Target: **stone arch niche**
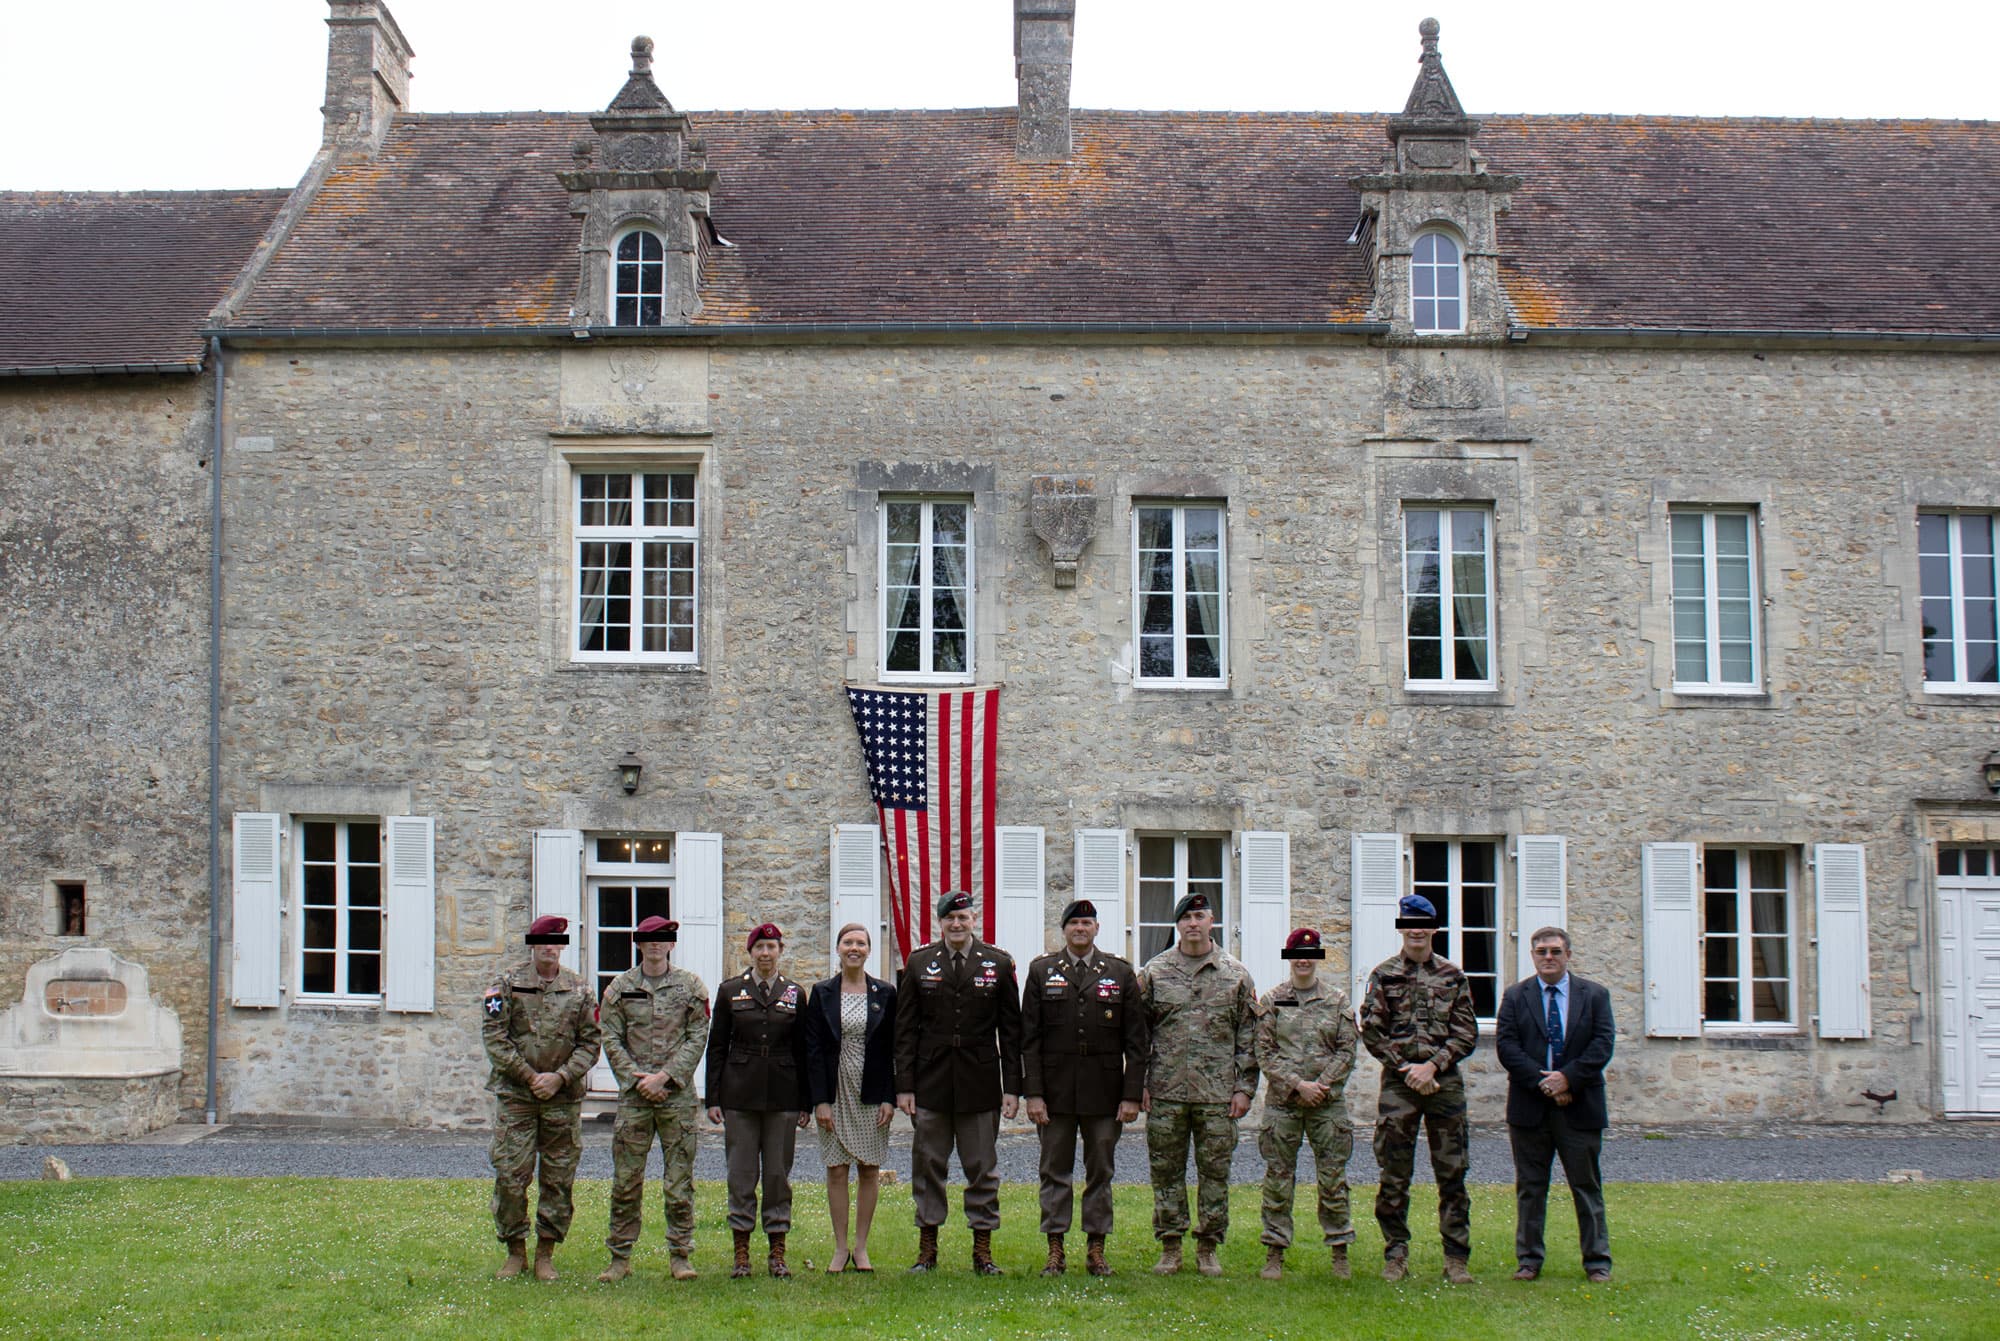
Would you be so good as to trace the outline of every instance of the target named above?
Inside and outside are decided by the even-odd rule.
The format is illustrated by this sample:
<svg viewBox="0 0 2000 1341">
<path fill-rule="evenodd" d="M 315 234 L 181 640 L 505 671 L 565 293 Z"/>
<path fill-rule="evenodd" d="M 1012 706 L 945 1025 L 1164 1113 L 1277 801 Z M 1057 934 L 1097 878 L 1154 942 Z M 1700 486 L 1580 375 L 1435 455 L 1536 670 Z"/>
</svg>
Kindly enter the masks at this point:
<svg viewBox="0 0 2000 1341">
<path fill-rule="evenodd" d="M 147 969 L 104 948 L 76 947 L 30 966 L 22 999 L 0 1015 L 0 1140 L 19 1143 L 112 1141 L 132 1138 L 172 1123 L 178 1117 L 182 1038 L 178 1014 L 151 997 Z"/>
</svg>

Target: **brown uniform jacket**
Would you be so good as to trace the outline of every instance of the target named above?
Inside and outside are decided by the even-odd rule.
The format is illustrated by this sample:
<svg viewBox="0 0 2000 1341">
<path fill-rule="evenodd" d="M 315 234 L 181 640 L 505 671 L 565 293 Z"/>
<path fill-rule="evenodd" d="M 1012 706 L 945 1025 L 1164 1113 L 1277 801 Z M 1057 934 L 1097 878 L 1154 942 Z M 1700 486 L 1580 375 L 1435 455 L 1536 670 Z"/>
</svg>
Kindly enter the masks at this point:
<svg viewBox="0 0 2000 1341">
<path fill-rule="evenodd" d="M 1385 1083 L 1405 1063 L 1433 1062 L 1440 1077 L 1449 1073 L 1476 1049 L 1478 1040 L 1477 1022 L 1468 979 L 1461 969 L 1434 954 L 1422 964 L 1414 964 L 1400 952 L 1372 970 L 1361 1010 L 1361 1038 L 1368 1051 L 1383 1063 Z"/>
<path fill-rule="evenodd" d="M 1065 949 L 1033 960 L 1021 990 L 1023 1096 L 1042 1098 L 1051 1113 L 1112 1116 L 1121 1101 L 1139 1102 L 1145 1084 L 1149 1031 L 1136 974 L 1128 961 L 1093 948 L 1080 964 Z"/>
<path fill-rule="evenodd" d="M 1021 1014 L 1014 962 L 1006 952 L 974 939 L 966 950 L 963 970 L 953 971 L 951 951 L 942 940 L 920 948 L 906 963 L 897 991 L 895 1038 L 897 1092 L 914 1094 L 917 1106 L 941 1112 L 969 1113 L 999 1110 L 1004 1095 L 1021 1093 Z"/>
<path fill-rule="evenodd" d="M 768 989 L 759 985 L 753 969 L 723 981 L 716 996 L 708 1042 L 706 1095 L 710 1107 L 763 1112 L 808 1112 L 805 1014 L 807 989 L 780 973 L 774 977 Z"/>
<path fill-rule="evenodd" d="M 587 1088 L 587 1077 L 598 1056 L 600 1035 L 591 994 L 582 978 L 563 967 L 552 980 L 542 981 L 530 961 L 498 976 L 481 999 L 482 1040 L 492 1069 L 487 1088 L 497 1095 L 533 1102 L 577 1102 Z M 537 1100 L 529 1086 L 536 1074 L 550 1071 L 563 1077 L 563 1087 L 552 1100 Z"/>
<path fill-rule="evenodd" d="M 1331 1087 L 1327 1102 L 1344 1112 L 1343 1089 L 1357 1059 L 1357 1030 L 1345 992 L 1321 979 L 1309 993 L 1302 995 L 1289 979 L 1266 992 L 1260 1001 L 1257 1034 L 1257 1060 L 1268 1085 L 1266 1103 L 1282 1107 L 1294 1104 L 1299 1083 L 1310 1080 Z"/>
<path fill-rule="evenodd" d="M 636 965 L 615 977 L 605 991 L 601 1008 L 604 1052 L 619 1085 L 622 1102 L 650 1103 L 637 1091 L 637 1076 L 666 1071 L 670 1103 L 692 1103 L 694 1070 L 700 1061 L 708 1032 L 708 999 L 699 976 L 673 965 L 656 988 L 648 988 L 641 968 Z"/>
</svg>

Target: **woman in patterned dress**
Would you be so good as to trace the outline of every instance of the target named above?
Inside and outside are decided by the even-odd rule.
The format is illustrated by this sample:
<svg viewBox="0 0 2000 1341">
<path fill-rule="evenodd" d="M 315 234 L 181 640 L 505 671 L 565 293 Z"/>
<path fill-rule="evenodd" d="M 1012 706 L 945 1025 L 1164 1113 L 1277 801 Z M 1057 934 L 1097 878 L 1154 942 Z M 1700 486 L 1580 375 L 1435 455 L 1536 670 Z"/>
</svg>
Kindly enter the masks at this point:
<svg viewBox="0 0 2000 1341">
<path fill-rule="evenodd" d="M 879 1193 L 879 1169 L 887 1150 L 889 1126 L 894 1113 L 893 1044 L 896 988 L 865 972 L 873 937 L 863 924 L 849 923 L 835 937 L 841 972 L 815 985 L 806 1020 L 807 1072 L 825 1167 L 835 1250 L 827 1272 L 873 1271 L 866 1247 Z M 848 1230 L 849 1164 L 857 1165 L 859 1187 L 851 1248 Z"/>
</svg>

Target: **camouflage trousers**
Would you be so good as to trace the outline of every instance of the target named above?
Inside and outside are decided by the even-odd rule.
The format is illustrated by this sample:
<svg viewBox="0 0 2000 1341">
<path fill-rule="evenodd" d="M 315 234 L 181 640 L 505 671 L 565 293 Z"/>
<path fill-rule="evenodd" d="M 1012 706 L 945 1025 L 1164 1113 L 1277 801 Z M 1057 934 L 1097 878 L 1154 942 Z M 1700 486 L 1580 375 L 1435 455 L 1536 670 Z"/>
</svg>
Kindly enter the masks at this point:
<svg viewBox="0 0 2000 1341">
<path fill-rule="evenodd" d="M 1181 1237 L 1189 1231 L 1189 1215 L 1186 1174 L 1189 1148 L 1192 1144 L 1198 1184 L 1195 1237 L 1220 1243 L 1225 1239 L 1229 1218 L 1228 1191 L 1232 1158 L 1237 1140 L 1237 1121 L 1229 1116 L 1229 1104 L 1162 1101 L 1153 1099 L 1147 1121 L 1147 1142 L 1154 1201 L 1153 1227 L 1156 1238 Z"/>
<path fill-rule="evenodd" d="M 1302 1143 L 1309 1142 L 1316 1162 L 1318 1220 L 1326 1245 L 1345 1244 L 1355 1241 L 1345 1169 L 1352 1152 L 1353 1132 L 1342 1100 L 1337 1095 L 1314 1107 L 1267 1105 L 1259 1135 L 1259 1151 L 1265 1161 L 1260 1241 L 1268 1246 L 1289 1247 L 1292 1242 L 1297 1163 Z"/>
<path fill-rule="evenodd" d="M 534 1227 L 538 1238 L 561 1242 L 566 1236 L 573 1215 L 572 1186 L 581 1155 L 581 1105 L 578 1101 L 545 1103 L 497 1095 L 494 1133 L 489 1154 L 495 1177 L 492 1207 L 498 1238 L 503 1242 L 525 1239 L 528 1235 L 527 1190 L 539 1170 L 539 1195 Z"/>
<path fill-rule="evenodd" d="M 1419 1095 L 1404 1083 L 1399 1073 L 1385 1068 L 1372 1147 L 1381 1172 L 1374 1212 L 1385 1241 L 1385 1257 L 1407 1256 L 1410 1233 L 1408 1222 L 1409 1196 L 1419 1124 L 1426 1129 L 1432 1169 L 1438 1187 L 1440 1232 L 1445 1256 L 1467 1260 L 1470 1254 L 1469 1199 L 1466 1184 L 1469 1161 L 1469 1126 L 1463 1078 L 1455 1071 L 1446 1074 L 1435 1094 Z"/>
<path fill-rule="evenodd" d="M 667 1245 L 677 1255 L 692 1253 L 694 1224 L 693 1166 L 696 1152 L 697 1106 L 693 1093 L 658 1104 L 621 1098 L 612 1140 L 614 1174 L 611 1192 L 609 1233 L 606 1242 L 614 1258 L 629 1257 L 641 1234 L 645 1169 L 656 1138 L 662 1151 L 664 1166 L 662 1181 Z"/>
</svg>

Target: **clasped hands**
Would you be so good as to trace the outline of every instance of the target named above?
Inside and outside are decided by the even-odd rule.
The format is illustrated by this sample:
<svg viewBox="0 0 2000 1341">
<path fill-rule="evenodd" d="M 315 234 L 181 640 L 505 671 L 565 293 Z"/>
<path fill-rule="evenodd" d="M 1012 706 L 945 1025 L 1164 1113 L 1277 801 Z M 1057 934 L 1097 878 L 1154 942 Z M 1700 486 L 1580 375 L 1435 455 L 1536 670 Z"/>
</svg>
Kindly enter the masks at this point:
<svg viewBox="0 0 2000 1341">
<path fill-rule="evenodd" d="M 1543 1095 L 1552 1100 L 1560 1107 L 1566 1107 L 1573 1102 L 1574 1096 L 1570 1089 L 1566 1076 L 1560 1071 L 1544 1071 L 1537 1087 Z"/>
</svg>

